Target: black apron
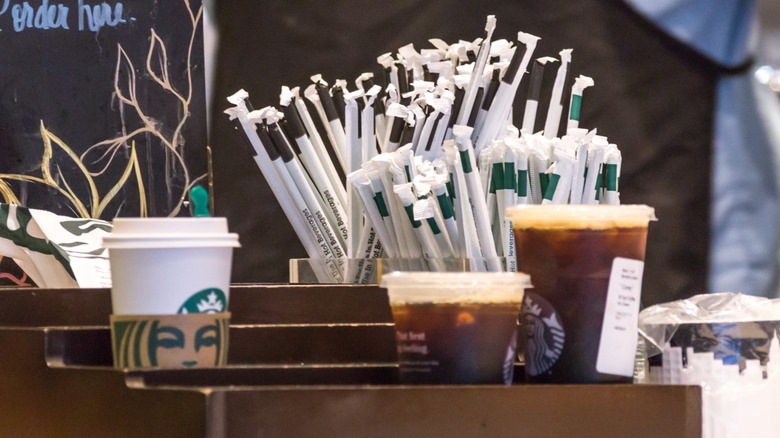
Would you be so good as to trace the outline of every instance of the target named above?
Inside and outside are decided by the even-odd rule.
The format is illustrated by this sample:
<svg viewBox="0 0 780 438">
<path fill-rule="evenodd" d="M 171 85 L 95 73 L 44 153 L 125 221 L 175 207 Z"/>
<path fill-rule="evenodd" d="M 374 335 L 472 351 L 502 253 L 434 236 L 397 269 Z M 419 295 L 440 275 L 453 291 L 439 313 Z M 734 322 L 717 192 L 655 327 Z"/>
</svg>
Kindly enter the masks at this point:
<svg viewBox="0 0 780 438">
<path fill-rule="evenodd" d="M 596 85 L 584 92 L 580 127 L 595 128 L 619 146 L 624 156 L 620 186 L 622 204 L 646 204 L 655 207 L 659 221 L 650 225 L 643 292 L 645 306 L 706 292 L 710 225 L 710 191 L 713 119 L 718 66 L 658 30 L 619 0 L 528 0 L 509 2 L 502 0 L 462 1 L 428 0 L 377 1 L 326 0 L 308 1 L 270 0 L 254 2 L 217 2 L 217 18 L 222 27 L 214 105 L 213 138 L 217 214 L 228 216 L 231 229 L 239 233 L 243 247 L 236 252 L 233 280 L 237 282 L 286 282 L 288 258 L 307 257 L 243 144 L 240 133 L 235 131 L 222 111 L 229 105 L 224 98 L 240 88 L 246 88 L 255 107 L 277 104 L 281 85 L 308 87 L 310 76 L 320 72 L 329 83 L 342 77 L 352 83 L 361 72 L 379 72 L 375 57 L 412 42 L 418 50 L 429 47 L 428 38 L 440 38 L 450 43 L 482 37 L 486 15 L 497 15 L 497 27 L 494 37 L 515 41 L 518 30 L 542 37 L 534 56 L 557 56 L 561 49 L 574 48 L 569 78 L 584 74 L 593 78 Z M 520 125 L 526 90 L 521 84 L 516 105 L 515 124 Z M 549 95 L 556 66 L 548 70 L 543 94 Z M 544 98 L 537 119 L 537 131 L 543 127 L 547 104 Z"/>
</svg>

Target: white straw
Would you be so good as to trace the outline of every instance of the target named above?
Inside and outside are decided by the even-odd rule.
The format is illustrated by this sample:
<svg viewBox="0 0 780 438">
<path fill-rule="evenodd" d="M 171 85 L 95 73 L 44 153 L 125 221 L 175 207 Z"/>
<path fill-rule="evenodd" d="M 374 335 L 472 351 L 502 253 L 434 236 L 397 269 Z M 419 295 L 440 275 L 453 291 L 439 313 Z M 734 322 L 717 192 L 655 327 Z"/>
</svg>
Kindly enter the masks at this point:
<svg viewBox="0 0 780 438">
<path fill-rule="evenodd" d="M 333 216 L 335 224 L 342 234 L 342 239 L 345 243 L 348 235 L 347 218 L 346 212 L 340 199 L 345 198 L 345 193 L 339 194 L 337 192 L 345 192 L 344 187 L 339 183 L 335 188 L 328 177 L 323 164 L 318 158 L 313 146 L 308 137 L 303 132 L 294 138 L 301 152 L 300 158 L 305 168 L 315 185 L 318 192 L 322 197 Z M 297 112 L 292 104 L 294 96 L 288 87 L 283 87 L 281 98 L 281 103 L 292 116 L 298 117 Z M 298 123 L 298 121 L 293 121 L 287 116 L 289 124 Z"/>
<path fill-rule="evenodd" d="M 471 165 L 476 162 L 470 138 L 472 127 L 455 125 L 453 131 L 461 160 L 468 198 L 471 208 L 482 254 L 487 261 L 487 270 L 497 272 L 502 270 L 497 258 L 497 254 L 493 237 L 489 222 L 487 208 L 485 202 L 485 195 L 479 179 L 478 170 Z"/>
<path fill-rule="evenodd" d="M 571 92 L 569 116 L 567 126 L 567 135 L 574 129 L 578 129 L 579 125 L 580 115 L 582 98 L 584 89 L 594 85 L 593 79 L 587 76 L 581 75 L 576 78 Z"/>
<path fill-rule="evenodd" d="M 298 95 L 298 87 L 291 90 L 295 96 L 293 103 L 300 116 L 319 161 L 323 166 L 329 181 L 333 187 L 344 187 L 334 164 L 330 158 L 325 145 L 305 104 Z M 336 193 L 339 198 L 339 202 L 343 205 L 347 204 L 346 190 L 337 190 Z"/>
<path fill-rule="evenodd" d="M 544 136 L 549 139 L 556 137 L 558 133 L 562 109 L 561 101 L 566 77 L 567 67 L 571 60 L 571 55 L 572 49 L 565 49 L 560 52 L 561 64 L 558 69 L 553 89 L 544 129 Z"/>
<path fill-rule="evenodd" d="M 414 205 L 416 198 L 412 189 L 412 182 L 405 184 L 399 184 L 394 187 L 395 192 L 404 208 L 415 233 L 422 248 L 424 257 L 433 262 L 434 270 L 441 271 L 445 270 L 442 260 L 442 255 L 434 238 L 431 230 L 424 221 L 425 218 L 419 218 L 415 217 Z"/>
<path fill-rule="evenodd" d="M 237 107 L 229 109 L 235 111 L 226 111 L 231 117 L 238 120 L 246 137 L 252 145 L 256 153 L 255 160 L 271 190 L 288 219 L 302 244 L 311 258 L 335 259 L 334 253 L 325 240 L 319 226 L 301 200 L 296 200 L 287 188 L 265 149 L 258 136 L 254 123 L 247 119 L 247 109 L 244 101 L 245 97 L 230 100 Z M 330 280 L 338 282 L 343 279 L 338 266 L 334 263 L 329 262 L 325 264 L 329 272 L 317 274 L 320 279 L 326 274 Z"/>
<path fill-rule="evenodd" d="M 469 201 L 463 167 L 461 164 L 461 156 L 454 140 L 446 140 L 443 146 L 449 172 L 452 177 L 452 183 L 454 194 L 454 202 L 455 214 L 457 221 L 461 256 L 472 259 L 483 259 L 475 224 Z M 477 265 L 474 270 L 484 270 L 484 266 Z"/>
<path fill-rule="evenodd" d="M 340 235 L 336 233 L 329 222 L 321 204 L 321 202 L 315 194 L 307 180 L 306 176 L 295 159 L 287 162 L 281 159 L 276 159 L 271 162 L 277 170 L 278 174 L 294 201 L 301 211 L 308 210 L 317 223 L 333 253 L 334 257 L 338 259 L 346 257 L 343 245 L 340 241 Z M 265 118 L 266 114 L 261 110 L 252 112 L 247 115 L 248 120 L 257 122 L 262 119 L 254 119 L 255 117 Z M 303 204 L 299 203 L 302 199 Z M 256 116 L 252 113 L 258 113 Z"/>
<path fill-rule="evenodd" d="M 479 82 L 486 65 L 489 57 L 491 40 L 496 24 L 496 19 L 494 15 L 488 15 L 485 27 L 485 37 L 482 41 L 472 73 L 471 77 L 468 84 L 465 89 L 465 93 L 459 113 L 455 123 L 459 125 L 466 125 L 474 105 L 476 104 L 475 99 L 481 84 Z"/>
<path fill-rule="evenodd" d="M 317 85 L 311 84 L 304 90 L 304 97 L 310 101 L 314 106 L 331 144 L 342 169 L 346 169 L 347 166 L 345 157 L 346 143 L 346 138 L 343 127 L 338 123 L 338 128 L 333 127 L 335 124 L 328 120 L 321 101 L 317 93 Z"/>
<path fill-rule="evenodd" d="M 495 96 L 483 128 L 479 133 L 475 147 L 475 154 L 479 154 L 483 148 L 495 140 L 506 125 L 516 93 L 538 42 L 539 37 L 519 31 L 517 40 L 526 47 L 521 59 L 519 54 L 516 50 L 512 62 L 516 67 L 510 65 L 501 82 Z M 517 59 L 520 59 L 519 66 Z"/>
<path fill-rule="evenodd" d="M 358 171 L 363 162 L 363 153 L 361 141 L 359 135 L 359 111 L 356 99 L 362 95 L 362 91 L 358 90 L 344 95 L 345 107 L 346 155 L 345 159 L 346 169 L 349 174 Z M 348 222 L 349 236 L 347 245 L 349 257 L 355 258 L 359 250 L 359 239 L 361 231 L 363 227 L 363 209 L 362 211 L 359 195 L 355 190 L 353 185 L 348 185 L 347 189 L 348 203 Z"/>
</svg>

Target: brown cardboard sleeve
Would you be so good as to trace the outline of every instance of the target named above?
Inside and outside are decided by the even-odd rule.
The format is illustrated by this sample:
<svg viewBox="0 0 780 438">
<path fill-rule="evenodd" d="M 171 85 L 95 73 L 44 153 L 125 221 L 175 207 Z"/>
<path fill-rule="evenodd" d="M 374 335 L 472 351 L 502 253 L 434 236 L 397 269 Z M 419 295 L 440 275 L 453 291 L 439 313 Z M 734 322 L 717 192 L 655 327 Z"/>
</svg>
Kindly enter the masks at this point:
<svg viewBox="0 0 780 438">
<path fill-rule="evenodd" d="M 122 369 L 151 368 L 197 368 L 226 366 L 227 359 L 230 312 L 222 313 L 199 313 L 168 315 L 111 315 L 111 338 L 114 367 Z"/>
</svg>

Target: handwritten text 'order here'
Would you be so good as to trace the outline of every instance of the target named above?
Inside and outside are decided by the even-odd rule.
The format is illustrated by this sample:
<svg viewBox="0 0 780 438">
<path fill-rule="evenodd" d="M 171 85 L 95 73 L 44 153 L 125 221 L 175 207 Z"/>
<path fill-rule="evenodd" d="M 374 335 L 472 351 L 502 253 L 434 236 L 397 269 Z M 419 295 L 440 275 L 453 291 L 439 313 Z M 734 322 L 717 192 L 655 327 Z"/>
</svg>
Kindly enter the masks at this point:
<svg viewBox="0 0 780 438">
<path fill-rule="evenodd" d="M 20 32 L 30 29 L 77 29 L 81 31 L 87 31 L 98 32 L 103 26 L 113 27 L 126 22 L 130 18 L 123 16 L 124 8 L 122 2 L 110 3 L 106 2 L 92 3 L 85 0 L 78 0 L 67 5 L 46 0 L 38 2 L 0 0 L 0 31 L 6 31 L 7 17 L 11 18 L 14 32 Z"/>
</svg>

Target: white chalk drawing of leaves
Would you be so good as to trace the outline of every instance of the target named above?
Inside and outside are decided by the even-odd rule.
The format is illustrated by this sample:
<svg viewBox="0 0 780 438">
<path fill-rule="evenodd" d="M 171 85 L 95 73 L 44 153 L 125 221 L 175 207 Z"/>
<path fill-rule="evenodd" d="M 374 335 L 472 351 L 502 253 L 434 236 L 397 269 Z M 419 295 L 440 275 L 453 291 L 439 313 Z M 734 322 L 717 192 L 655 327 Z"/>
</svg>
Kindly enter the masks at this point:
<svg viewBox="0 0 780 438">
<path fill-rule="evenodd" d="M 164 89 L 174 95 L 183 105 L 187 105 L 185 98 L 180 95 L 171 85 L 168 69 L 168 61 L 167 50 L 164 44 L 154 29 L 151 30 L 150 45 L 148 52 L 146 65 L 149 76 Z M 153 63 L 154 58 L 157 62 Z"/>
</svg>

